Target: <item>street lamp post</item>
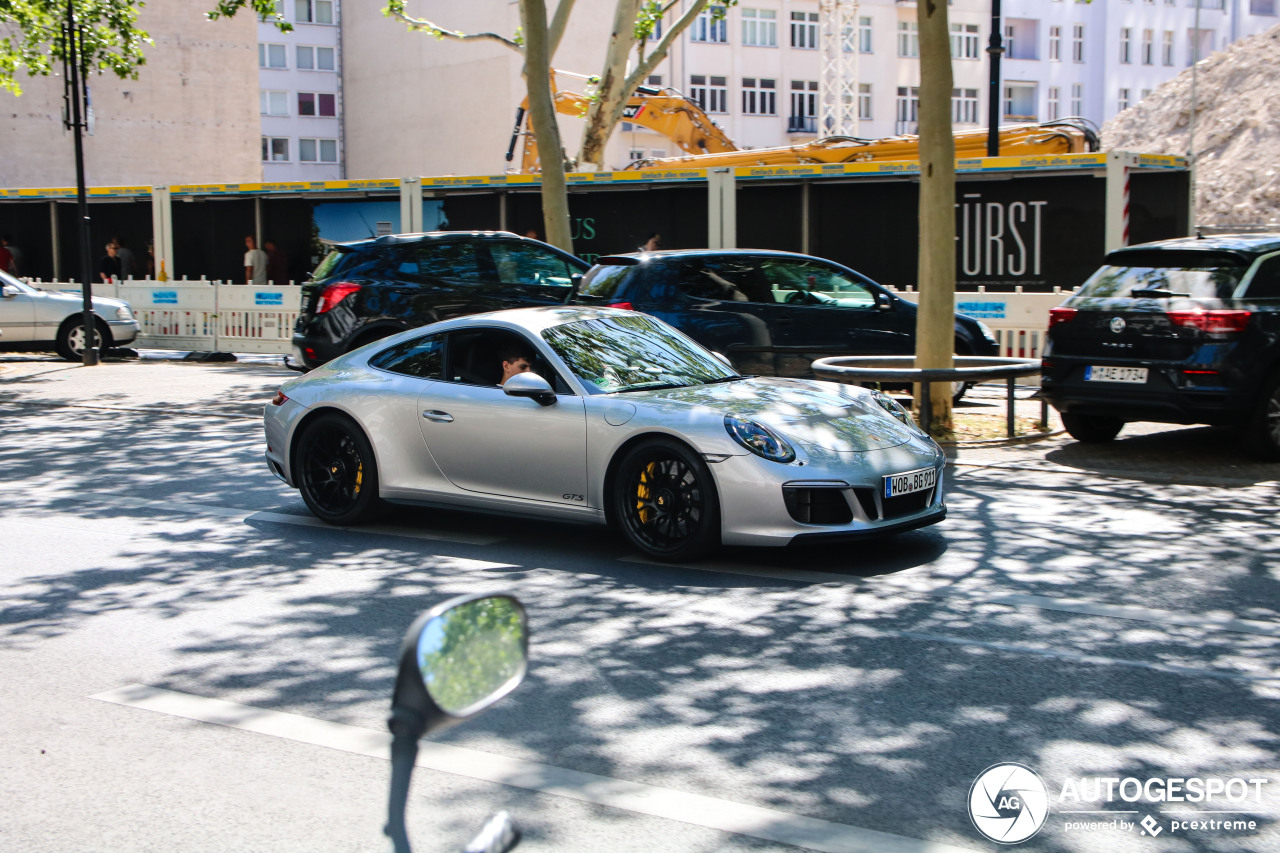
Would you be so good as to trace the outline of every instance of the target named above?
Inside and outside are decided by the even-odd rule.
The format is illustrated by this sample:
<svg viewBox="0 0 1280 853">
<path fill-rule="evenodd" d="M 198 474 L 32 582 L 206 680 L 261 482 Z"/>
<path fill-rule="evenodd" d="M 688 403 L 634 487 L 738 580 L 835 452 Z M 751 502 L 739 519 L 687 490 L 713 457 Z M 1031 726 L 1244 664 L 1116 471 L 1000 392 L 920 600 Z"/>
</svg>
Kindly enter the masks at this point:
<svg viewBox="0 0 1280 853">
<path fill-rule="evenodd" d="M 991 11 L 991 30 L 987 50 L 990 70 L 989 85 L 988 114 L 989 122 L 987 145 L 987 156 L 992 157 L 999 156 L 999 143 L 998 120 L 1000 108 L 1000 69 L 1001 57 L 1004 52 L 1002 41 L 1001 6 L 1000 0 L 992 0 Z"/>
<path fill-rule="evenodd" d="M 90 247 L 89 218 L 84 168 L 83 133 L 87 125 L 83 53 L 83 32 L 75 18 L 73 0 L 68 0 L 66 21 L 63 34 L 64 43 L 64 98 L 67 108 L 64 124 L 73 131 L 77 188 L 83 310 L 82 322 L 84 333 L 83 366 L 93 366 L 99 364 L 99 352 L 95 346 L 96 326 L 92 308 L 92 269 Z"/>
</svg>

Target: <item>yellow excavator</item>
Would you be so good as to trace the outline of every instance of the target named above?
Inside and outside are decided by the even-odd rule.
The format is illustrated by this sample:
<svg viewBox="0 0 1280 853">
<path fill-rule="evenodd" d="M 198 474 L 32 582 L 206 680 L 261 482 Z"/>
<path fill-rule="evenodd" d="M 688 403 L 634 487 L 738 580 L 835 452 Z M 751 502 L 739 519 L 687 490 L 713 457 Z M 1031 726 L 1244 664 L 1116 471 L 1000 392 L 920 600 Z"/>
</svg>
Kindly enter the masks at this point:
<svg viewBox="0 0 1280 853">
<path fill-rule="evenodd" d="M 833 136 L 798 145 L 740 150 L 695 102 L 673 89 L 642 86 L 629 98 L 623 113 L 624 120 L 652 130 L 671 140 L 685 154 L 678 156 L 638 160 L 629 164 L 625 169 L 662 169 L 850 163 L 889 160 L 913 160 L 918 158 L 919 136 L 905 135 L 874 139 Z M 1010 125 L 998 128 L 1000 156 L 1041 156 L 1096 151 L 1100 148 L 1097 130 L 1087 119 L 1073 117 L 1040 123 Z M 520 105 L 505 160 L 512 162 L 520 136 L 524 136 L 520 173 L 540 172 L 537 142 L 528 123 L 528 99 Z M 957 159 L 987 156 L 988 131 L 984 128 L 955 132 Z M 557 113 L 584 117 L 590 102 L 586 96 L 568 91 L 555 91 L 554 102 Z M 561 71 L 555 73 L 582 76 Z"/>
</svg>

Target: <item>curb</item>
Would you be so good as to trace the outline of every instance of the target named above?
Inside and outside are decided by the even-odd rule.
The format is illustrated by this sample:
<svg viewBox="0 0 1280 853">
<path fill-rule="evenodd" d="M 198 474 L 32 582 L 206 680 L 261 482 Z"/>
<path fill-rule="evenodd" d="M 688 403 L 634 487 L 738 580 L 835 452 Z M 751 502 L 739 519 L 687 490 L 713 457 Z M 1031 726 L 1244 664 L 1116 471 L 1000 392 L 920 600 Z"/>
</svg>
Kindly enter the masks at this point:
<svg viewBox="0 0 1280 853">
<path fill-rule="evenodd" d="M 1011 446 L 1034 443 L 1049 438 L 1064 434 L 1066 429 L 1054 429 L 1046 431 L 1021 435 L 1010 438 L 967 441 L 959 441 L 937 442 L 942 448 L 971 448 Z"/>
</svg>

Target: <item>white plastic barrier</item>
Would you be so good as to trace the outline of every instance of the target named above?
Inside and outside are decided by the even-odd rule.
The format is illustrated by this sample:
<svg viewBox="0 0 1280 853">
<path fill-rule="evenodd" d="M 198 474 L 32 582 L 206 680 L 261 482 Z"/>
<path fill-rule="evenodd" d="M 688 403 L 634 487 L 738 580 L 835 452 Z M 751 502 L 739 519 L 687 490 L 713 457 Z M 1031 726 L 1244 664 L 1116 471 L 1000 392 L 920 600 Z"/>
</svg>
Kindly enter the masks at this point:
<svg viewBox="0 0 1280 853">
<path fill-rule="evenodd" d="M 131 304 L 142 326 L 138 344 L 142 347 L 199 351 L 290 354 L 292 330 L 301 306 L 301 286 L 245 286 L 205 280 L 158 282 L 146 280 L 94 285 L 94 295 L 121 297 Z M 1040 358 L 1047 328 L 1049 309 L 1062 303 L 1071 293 L 1057 288 L 1051 293 L 956 292 L 955 310 L 981 320 L 994 330 L 1000 347 L 998 356 Z M 55 283 L 41 286 L 78 293 L 78 284 Z M 916 303 L 919 294 L 911 289 L 894 291 L 903 298 Z"/>
<path fill-rule="evenodd" d="M 1050 309 L 1059 305 L 1071 294 L 1056 287 L 1052 293 L 1025 293 L 1020 290 L 1007 293 L 987 292 L 981 289 L 976 292 L 957 292 L 955 296 L 955 310 L 980 320 L 990 327 L 995 334 L 999 345 L 999 357 L 1040 358 L 1044 344 Z M 894 291 L 904 299 L 914 302 L 918 301 L 919 294 L 913 290 Z"/>
<path fill-rule="evenodd" d="M 196 351 L 283 354 L 290 354 L 292 329 L 300 312 L 302 288 L 298 286 L 251 286 L 204 280 L 184 280 L 164 282 L 132 280 L 113 284 L 94 284 L 93 295 L 125 299 L 131 306 L 140 324 L 139 347 Z M 39 286 L 79 293 L 78 283 L 32 283 Z"/>
</svg>

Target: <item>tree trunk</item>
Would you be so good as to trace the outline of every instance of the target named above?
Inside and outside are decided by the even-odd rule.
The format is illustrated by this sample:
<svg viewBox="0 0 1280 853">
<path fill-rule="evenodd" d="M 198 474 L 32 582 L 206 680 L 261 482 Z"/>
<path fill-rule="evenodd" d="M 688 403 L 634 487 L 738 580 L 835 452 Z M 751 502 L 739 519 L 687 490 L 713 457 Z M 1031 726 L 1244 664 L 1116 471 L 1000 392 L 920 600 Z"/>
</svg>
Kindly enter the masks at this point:
<svg viewBox="0 0 1280 853">
<path fill-rule="evenodd" d="M 614 125 L 607 120 L 632 94 L 624 89 L 624 82 L 627 76 L 627 63 L 636 41 L 634 32 L 641 3 L 640 0 L 617 0 L 614 21 L 606 55 L 605 66 L 596 90 L 598 97 L 588 109 L 579 161 L 580 166 L 593 166 L 598 169 L 603 163 L 604 150 Z"/>
<path fill-rule="evenodd" d="M 563 148 L 551 90 L 549 41 L 545 0 L 520 0 L 520 10 L 525 43 L 525 61 L 524 72 L 530 107 L 530 117 L 540 156 L 541 184 L 541 198 L 546 242 L 572 253 L 572 243 Z"/>
<path fill-rule="evenodd" d="M 917 320 L 916 368 L 949 368 L 954 365 L 955 221 L 955 145 L 951 122 L 951 100 L 953 81 L 946 0 L 919 0 L 918 11 L 921 80 L 919 114 L 920 153 L 919 242 L 918 273 L 919 308 Z M 930 391 L 932 414 L 930 432 L 939 437 L 952 437 L 953 431 L 950 383 L 933 383 Z"/>
</svg>

